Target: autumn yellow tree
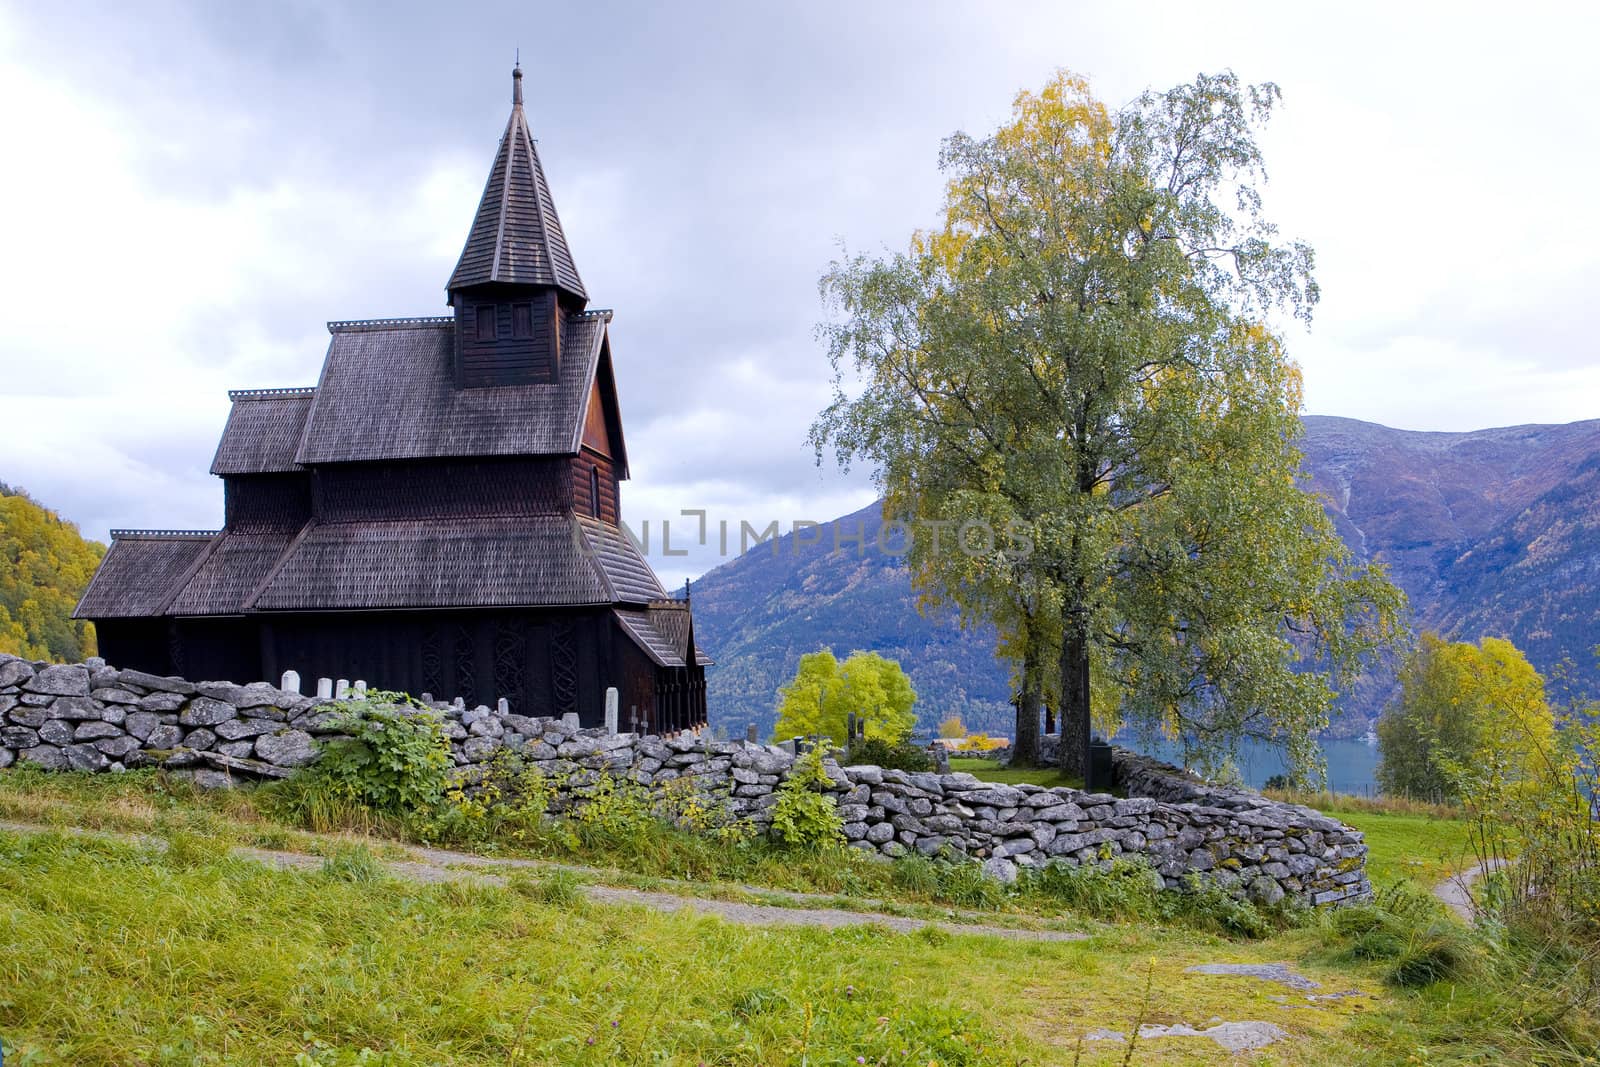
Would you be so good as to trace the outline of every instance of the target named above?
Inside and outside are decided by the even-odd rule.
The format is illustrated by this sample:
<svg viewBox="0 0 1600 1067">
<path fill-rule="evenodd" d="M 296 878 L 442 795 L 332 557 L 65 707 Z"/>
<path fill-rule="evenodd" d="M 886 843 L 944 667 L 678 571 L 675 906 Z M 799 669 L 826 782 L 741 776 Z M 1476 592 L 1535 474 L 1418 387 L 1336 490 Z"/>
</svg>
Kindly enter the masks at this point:
<svg viewBox="0 0 1600 1067">
<path fill-rule="evenodd" d="M 841 663 L 829 649 L 802 655 L 795 678 L 779 689 L 778 717 L 775 729 L 777 738 L 818 735 L 843 743 L 847 738 L 848 716 L 853 713 L 863 721 L 865 736 L 895 743 L 903 742 L 915 725 L 914 705 L 916 696 L 910 680 L 898 662 L 872 652 L 855 652 Z"/>
<path fill-rule="evenodd" d="M 1401 669 L 1399 694 L 1382 715 L 1377 728 L 1381 747 L 1379 782 L 1385 792 L 1438 800 L 1457 799 L 1461 769 L 1492 770 L 1497 780 L 1511 785 L 1536 778 L 1543 770 L 1541 763 L 1554 751 L 1555 715 L 1548 700 L 1544 680 L 1513 642 L 1488 636 L 1476 644 L 1448 641 L 1427 632 Z"/>
<path fill-rule="evenodd" d="M 33 659 L 73 662 L 95 653 L 93 625 L 70 617 L 106 549 L 101 544 L 83 539 L 76 528 L 23 493 L 0 483 L 0 651 Z"/>
</svg>

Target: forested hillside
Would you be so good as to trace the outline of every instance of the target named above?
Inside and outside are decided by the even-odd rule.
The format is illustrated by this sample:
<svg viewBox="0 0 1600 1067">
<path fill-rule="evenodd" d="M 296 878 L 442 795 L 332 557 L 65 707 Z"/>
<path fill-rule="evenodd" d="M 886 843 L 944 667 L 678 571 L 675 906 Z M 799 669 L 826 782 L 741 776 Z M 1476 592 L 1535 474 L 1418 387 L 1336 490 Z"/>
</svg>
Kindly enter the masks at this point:
<svg viewBox="0 0 1600 1067">
<path fill-rule="evenodd" d="M 71 619 L 71 613 L 105 551 L 103 544 L 85 540 L 73 526 L 23 493 L 0 482 L 0 651 L 41 660 L 76 661 L 95 653 L 93 625 Z"/>
<path fill-rule="evenodd" d="M 1358 555 L 1384 562 L 1410 598 L 1415 623 L 1461 641 L 1493 636 L 1510 638 L 1543 673 L 1567 658 L 1589 690 L 1600 691 L 1600 674 L 1591 650 L 1600 642 L 1600 420 L 1552 426 L 1520 426 L 1461 433 L 1407 432 L 1351 419 L 1307 416 L 1302 444 L 1309 487 L 1323 495 L 1340 534 Z M 787 538 L 775 553 L 765 545 L 708 573 L 695 587 L 697 637 L 717 663 L 708 673 L 712 721 L 736 729 L 748 720 L 770 726 L 776 687 L 791 676 L 801 654 L 826 645 L 841 654 L 864 648 L 901 660 L 916 686 L 921 727 L 928 730 L 945 714 L 960 713 L 969 726 L 1011 732 L 1007 668 L 993 660 L 993 632 L 962 633 L 950 617 L 930 620 L 918 616 L 906 570 L 872 545 L 880 521 L 875 505 L 838 521 L 850 535 L 865 522 L 867 549 L 834 551 L 832 523 L 819 544 L 796 549 Z M 1335 733 L 1363 732 L 1393 687 L 1376 677 L 1349 698 Z"/>
</svg>

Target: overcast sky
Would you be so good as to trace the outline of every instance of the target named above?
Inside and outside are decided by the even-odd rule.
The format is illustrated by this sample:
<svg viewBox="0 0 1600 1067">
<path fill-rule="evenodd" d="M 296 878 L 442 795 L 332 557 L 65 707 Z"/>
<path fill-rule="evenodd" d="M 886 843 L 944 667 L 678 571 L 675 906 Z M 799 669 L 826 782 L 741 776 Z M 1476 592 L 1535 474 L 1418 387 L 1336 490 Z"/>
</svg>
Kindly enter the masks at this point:
<svg viewBox="0 0 1600 1067">
<path fill-rule="evenodd" d="M 1313 329 L 1287 338 L 1307 377 L 1307 409 L 1415 429 L 1450 430 L 1600 417 L 1600 359 L 1592 323 L 1600 260 L 1593 186 L 1600 162 L 1592 82 L 1597 19 L 1578 5 L 1170 5 L 873 2 L 598 4 L 0 2 L 0 285 L 9 309 L 0 321 L 0 480 L 21 486 L 101 540 L 110 527 L 213 527 L 221 523 L 222 485 L 207 472 L 233 388 L 314 385 L 327 345 L 326 320 L 443 313 L 443 286 L 465 237 L 508 109 L 512 50 L 521 47 L 531 125 L 592 305 L 616 309 L 612 335 L 633 478 L 624 488 L 625 513 L 636 528 L 650 519 L 656 566 L 669 585 L 716 563 L 712 553 L 661 559 L 659 521 L 695 507 L 732 522 L 832 518 L 872 499 L 868 478 L 816 467 L 803 436 L 828 393 L 816 279 L 840 250 L 902 249 L 912 230 L 933 223 L 942 185 L 935 161 L 942 136 L 994 129 L 1018 90 L 1038 87 L 1060 66 L 1084 74 L 1111 104 L 1221 68 L 1282 85 L 1285 102 L 1265 137 L 1271 215 L 1316 248 L 1324 296 Z"/>
</svg>

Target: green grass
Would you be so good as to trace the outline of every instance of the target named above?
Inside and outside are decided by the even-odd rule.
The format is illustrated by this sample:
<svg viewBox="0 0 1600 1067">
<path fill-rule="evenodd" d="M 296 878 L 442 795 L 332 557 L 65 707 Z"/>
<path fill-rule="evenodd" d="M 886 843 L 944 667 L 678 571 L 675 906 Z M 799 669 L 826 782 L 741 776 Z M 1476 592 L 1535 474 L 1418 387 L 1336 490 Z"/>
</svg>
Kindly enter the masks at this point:
<svg viewBox="0 0 1600 1067">
<path fill-rule="evenodd" d="M 950 764 L 952 771 L 970 773 L 982 780 L 1010 784 L 1032 784 L 1052 788 L 1056 787 L 1083 788 L 1081 779 L 1069 777 L 1057 768 L 999 768 L 993 761 L 968 757 L 951 757 Z"/>
<path fill-rule="evenodd" d="M 1131 876 L 995 898 L 993 887 L 929 863 L 876 865 L 836 901 L 934 917 L 934 898 L 987 910 L 1000 925 L 1024 925 L 1050 909 L 1092 937 L 1079 943 L 1027 943 L 934 930 L 903 936 L 872 925 L 836 931 L 738 927 L 713 919 L 587 902 L 582 881 L 650 882 L 636 861 L 681 847 L 695 854 L 688 867 L 722 864 L 784 883 L 823 879 L 824 860 L 803 876 L 774 871 L 777 855 L 724 860 L 670 836 L 618 854 L 598 843 L 585 858 L 598 872 L 511 871 L 507 886 L 414 884 L 391 877 L 380 861 L 409 854 L 398 841 L 307 834 L 263 818 L 248 793 L 200 794 L 158 775 L 52 776 L 0 773 L 0 819 L 151 834 L 167 848 L 74 835 L 0 833 L 0 1028 L 9 1064 L 657 1064 L 1023 1064 L 1123 1064 L 1124 1045 L 1075 1045 L 1090 1028 L 1132 1029 L 1137 1021 L 1205 1027 L 1217 1019 L 1274 1021 L 1293 1036 L 1248 1061 L 1290 1067 L 1326 1064 L 1593 1063 L 1531 1034 L 1516 978 L 1461 980 L 1450 960 L 1466 931 L 1434 933 L 1436 918 L 1319 921 L 1296 927 L 1264 927 L 1256 940 L 1223 937 L 1220 911 L 1157 916 Z M 1408 862 L 1405 852 L 1458 831 L 1422 815 L 1363 810 L 1338 813 L 1367 830 L 1379 881 Z M 1193 963 L 1286 961 L 1346 998 L 1315 1001 L 1267 982 L 1190 975 Z M 1131 1063 L 1219 1063 L 1216 1045 L 1188 1038 L 1140 1045 Z M 265 844 L 324 856 L 310 871 L 279 871 L 227 856 L 233 844 Z M 781 904 L 758 882 L 704 887 Z M 1390 984 L 1403 963 L 1415 989 Z"/>
<path fill-rule="evenodd" d="M 316 873 L 289 872 L 195 853 L 173 863 L 152 850 L 65 835 L 0 835 L 0 1032 L 7 1040 L 7 1064 L 606 1064 L 827 1064 L 842 1063 L 1036 1064 L 1071 1062 L 1070 1045 L 1087 1026 L 1127 1027 L 1138 1008 L 1147 965 L 1164 997 L 1146 1010 L 1148 1021 L 1203 1020 L 1218 1013 L 1278 1017 L 1298 1038 L 1274 1063 L 1315 1064 L 1332 1052 L 1355 1011 L 1345 1002 L 1290 1014 L 1268 999 L 1274 988 L 1187 975 L 1188 963 L 1223 958 L 1269 959 L 1272 953 L 1198 936 L 1115 931 L 1090 944 L 1019 943 L 941 933 L 898 935 L 873 926 L 834 931 L 751 929 L 707 919 L 585 904 L 548 882 L 502 889 L 459 885 L 417 886 L 373 874 L 370 862 L 350 855 Z M 1215 1046 L 1188 1039 L 1164 1044 L 1159 1062 L 1206 1063 Z M 1119 1062 L 1121 1048 L 1095 1049 L 1085 1063 Z"/>
<path fill-rule="evenodd" d="M 1469 823 L 1462 819 L 1448 819 L 1430 815 L 1394 814 L 1365 810 L 1351 810 L 1336 807 L 1325 810 L 1328 814 L 1362 831 L 1368 846 L 1367 873 L 1374 886 L 1380 887 L 1407 878 L 1425 888 L 1430 888 L 1454 873 L 1473 865 L 1475 861 L 1469 843 Z"/>
</svg>

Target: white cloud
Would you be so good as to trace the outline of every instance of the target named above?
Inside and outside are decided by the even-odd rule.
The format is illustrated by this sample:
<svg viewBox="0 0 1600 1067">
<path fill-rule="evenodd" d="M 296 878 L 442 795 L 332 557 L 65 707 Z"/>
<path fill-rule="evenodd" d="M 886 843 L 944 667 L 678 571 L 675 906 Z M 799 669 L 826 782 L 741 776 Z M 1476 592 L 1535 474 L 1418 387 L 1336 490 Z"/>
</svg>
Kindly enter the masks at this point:
<svg viewBox="0 0 1600 1067">
<path fill-rule="evenodd" d="M 1153 24 L 1144 9 L 1021 4 L 986 10 L 959 3 L 694 8 L 591 5 L 553 11 L 490 3 L 473 20 L 440 20 L 434 6 L 234 11 L 181 2 L 148 12 L 110 5 L 6 7 L 0 0 L 0 87 L 8 161 L 0 169 L 0 286 L 15 309 L 0 325 L 7 416 L 0 479 L 24 485 L 99 536 L 111 525 L 210 525 L 220 518 L 220 486 L 205 474 L 232 388 L 312 383 L 326 347 L 325 319 L 440 313 L 443 282 L 460 247 L 505 115 L 505 63 L 514 42 L 530 57 L 530 115 L 580 268 L 597 305 L 617 308 L 613 337 L 634 473 L 624 499 L 636 522 L 702 506 L 736 520 L 828 519 L 871 499 L 867 478 L 814 466 L 804 432 L 828 396 L 815 281 L 843 240 L 854 251 L 903 247 L 911 230 L 933 223 L 942 183 L 935 165 L 939 139 L 959 127 L 979 134 L 1003 118 L 1013 95 L 1062 66 L 1085 72 L 1113 103 L 1223 66 L 1283 84 L 1286 103 L 1266 134 L 1270 209 L 1286 231 L 1316 245 L 1325 297 L 1312 333 L 1289 331 L 1312 410 L 1431 430 L 1600 416 L 1600 357 L 1585 312 L 1600 275 L 1600 219 L 1586 208 L 1600 150 L 1586 84 L 1595 16 L 1579 8 L 1374 5 L 1325 10 L 1220 4 L 1165 9 Z M 596 24 L 607 27 L 604 48 L 540 48 L 542 39 L 581 41 Z M 656 559 L 672 582 L 712 560 Z"/>
</svg>

